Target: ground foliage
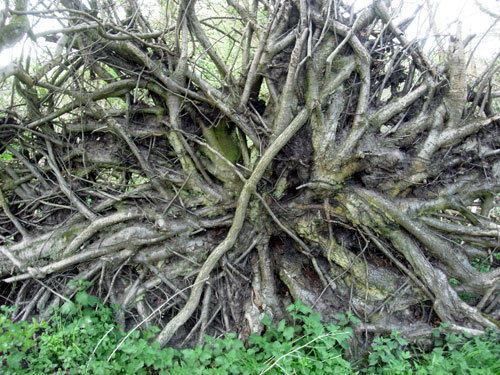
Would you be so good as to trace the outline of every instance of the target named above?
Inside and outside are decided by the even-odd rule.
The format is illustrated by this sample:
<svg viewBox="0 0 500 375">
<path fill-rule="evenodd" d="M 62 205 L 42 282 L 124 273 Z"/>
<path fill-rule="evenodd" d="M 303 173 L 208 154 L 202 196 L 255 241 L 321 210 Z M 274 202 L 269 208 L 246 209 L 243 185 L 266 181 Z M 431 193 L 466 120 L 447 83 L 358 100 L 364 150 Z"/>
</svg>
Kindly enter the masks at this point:
<svg viewBox="0 0 500 375">
<path fill-rule="evenodd" d="M 289 325 L 284 319 L 275 326 L 267 316 L 263 319 L 266 331 L 261 335 L 251 335 L 246 346 L 232 332 L 217 340 L 207 335 L 205 344 L 192 349 L 177 350 L 172 348 L 161 349 L 158 343 L 149 346 L 148 340 L 160 329 L 152 325 L 143 331 L 133 330 L 127 334 L 119 330 L 114 321 L 113 315 L 118 307 L 112 308 L 103 306 L 96 298 L 81 291 L 75 297 L 74 302 L 70 301 L 55 311 L 49 322 L 22 322 L 14 323 L 7 317 L 11 311 L 6 307 L 0 315 L 0 328 L 2 335 L 0 342 L 0 362 L 2 366 L 2 374 L 8 375 L 49 373 L 54 374 L 154 374 L 165 375 L 198 374 L 202 375 L 275 374 L 429 374 L 497 374 L 500 369 L 500 347 L 498 333 L 493 331 L 484 336 L 478 336 L 473 339 L 446 333 L 445 327 L 433 329 L 433 350 L 426 352 L 417 344 L 411 345 L 395 332 L 388 338 L 378 337 L 362 360 L 350 363 L 348 356 L 352 331 L 349 325 L 360 321 L 351 315 L 339 315 L 341 325 L 323 324 L 321 317 L 299 301 L 286 308 L 292 317 Z"/>
<path fill-rule="evenodd" d="M 27 36 L 46 51 L 26 52 L 21 59 L 0 70 L 0 78 L 11 97 L 3 96 L 0 123 L 0 270 L 3 304 L 19 307 L 9 315 L 15 321 L 49 317 L 79 290 L 77 281 L 88 281 L 94 298 L 120 306 L 113 319 L 125 327 L 152 323 L 161 328 L 154 340 L 160 345 L 197 346 L 206 336 L 235 331 L 246 344 L 253 333 L 264 332 L 263 314 L 276 323 L 287 316 L 285 307 L 297 299 L 321 312 L 327 321 L 339 322 L 337 314 L 348 311 L 360 320 L 355 327 L 357 347 L 367 345 L 376 334 L 399 330 L 406 340 L 428 335 L 439 322 L 449 322 L 451 331 L 482 335 L 487 327 L 499 327 L 500 310 L 498 245 L 499 241 L 500 135 L 496 80 L 498 53 L 472 80 L 469 75 L 471 40 L 457 31 L 439 41 L 437 52 L 424 52 L 421 43 L 409 40 L 404 33 L 415 16 L 401 20 L 391 3 L 377 0 L 359 12 L 339 1 L 318 0 L 220 1 L 184 0 L 144 5 L 133 0 L 123 2 L 66 0 L 31 4 L 21 0 L 3 13 L 10 30 L 21 20 L 13 39 L 3 39 L 0 49 Z M 51 28 L 37 28 L 50 20 Z"/>
</svg>

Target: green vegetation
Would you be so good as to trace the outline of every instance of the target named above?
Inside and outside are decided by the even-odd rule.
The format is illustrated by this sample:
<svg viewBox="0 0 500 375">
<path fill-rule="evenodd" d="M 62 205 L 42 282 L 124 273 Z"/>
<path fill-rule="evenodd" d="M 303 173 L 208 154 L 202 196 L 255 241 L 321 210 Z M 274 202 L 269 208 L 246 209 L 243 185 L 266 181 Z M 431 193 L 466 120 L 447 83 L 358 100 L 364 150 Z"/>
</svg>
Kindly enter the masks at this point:
<svg viewBox="0 0 500 375">
<path fill-rule="evenodd" d="M 445 323 L 442 327 L 433 331 L 435 347 L 428 354 L 416 346 L 409 346 L 407 341 L 398 336 L 398 332 L 393 332 L 390 338 L 378 338 L 374 340 L 369 358 L 368 367 L 361 372 L 369 374 L 455 374 L 500 374 L 500 345 L 498 331 L 488 331 L 487 335 L 472 338 L 448 334 L 443 335 L 442 328 L 447 328 Z"/>
<path fill-rule="evenodd" d="M 12 322 L 9 317 L 13 310 L 4 306 L 0 315 L 0 361 L 3 375 L 12 374 L 149 374 L 202 375 L 274 374 L 500 374 L 500 345 L 498 332 L 489 332 L 486 336 L 469 338 L 453 335 L 443 335 L 441 329 L 434 330 L 435 346 L 428 354 L 416 345 L 411 345 L 395 332 L 388 338 L 380 337 L 374 340 L 372 347 L 362 361 L 351 363 L 346 357 L 352 332 L 348 324 L 360 322 L 356 317 L 340 315 L 338 325 L 322 324 L 320 315 L 298 302 L 286 308 L 292 319 L 291 325 L 282 320 L 275 327 L 267 316 L 263 320 L 267 332 L 260 336 L 252 335 L 249 339 L 247 349 L 233 332 L 218 340 L 207 336 L 205 345 L 190 349 L 178 350 L 171 348 L 161 349 L 157 343 L 147 343 L 159 329 L 152 326 L 143 331 L 134 331 L 127 337 L 114 323 L 114 310 L 101 304 L 96 298 L 82 291 L 77 293 L 73 302 L 67 302 L 54 313 L 50 322 Z"/>
</svg>

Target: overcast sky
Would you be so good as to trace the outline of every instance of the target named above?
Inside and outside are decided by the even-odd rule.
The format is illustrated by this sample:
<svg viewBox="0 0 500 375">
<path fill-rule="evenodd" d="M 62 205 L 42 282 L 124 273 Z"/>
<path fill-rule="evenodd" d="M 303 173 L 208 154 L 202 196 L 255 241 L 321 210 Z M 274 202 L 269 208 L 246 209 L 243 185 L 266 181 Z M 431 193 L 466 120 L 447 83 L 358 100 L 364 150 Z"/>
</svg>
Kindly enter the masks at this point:
<svg viewBox="0 0 500 375">
<path fill-rule="evenodd" d="M 428 1 L 435 12 L 436 24 L 438 28 L 438 37 L 446 39 L 450 35 L 455 35 L 456 31 L 456 20 L 460 20 L 462 24 L 462 30 L 463 38 L 471 34 L 475 34 L 479 37 L 490 27 L 496 19 L 487 15 L 478 8 L 477 3 L 481 4 L 487 9 L 500 16 L 500 0 L 402 0 L 403 8 L 403 16 L 409 16 L 417 5 Z M 500 40 L 499 31 L 492 33 L 483 40 L 481 47 L 476 50 L 475 56 L 487 59 L 493 56 L 500 48 Z M 423 37 L 429 28 L 428 15 L 426 8 L 421 10 L 415 21 L 408 31 L 410 38 L 416 38 Z M 20 46 L 0 52 L 0 67 L 6 65 L 20 55 Z M 355 5 L 357 10 L 371 3 L 371 0 L 356 0 Z M 61 26 L 54 20 L 52 26 L 50 22 L 45 22 L 41 25 L 48 29 L 57 28 Z M 475 39 L 469 46 L 469 50 L 474 47 L 478 39 Z M 429 42 L 426 49 L 433 48 L 435 45 Z M 395 6 L 402 2 L 394 0 L 391 3 Z M 500 20 L 494 28 L 500 31 Z M 0 2 L 0 8 L 3 8 L 3 2 Z M 345 0 L 345 4 L 353 1 Z"/>
</svg>

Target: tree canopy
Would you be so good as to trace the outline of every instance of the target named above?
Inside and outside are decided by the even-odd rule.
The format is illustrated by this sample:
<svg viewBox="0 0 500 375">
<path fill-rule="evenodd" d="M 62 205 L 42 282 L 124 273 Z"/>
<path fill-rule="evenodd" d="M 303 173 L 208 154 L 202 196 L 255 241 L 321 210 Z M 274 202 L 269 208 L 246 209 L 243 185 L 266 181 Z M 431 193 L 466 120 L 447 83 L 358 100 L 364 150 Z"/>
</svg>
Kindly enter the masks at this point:
<svg viewBox="0 0 500 375">
<path fill-rule="evenodd" d="M 77 281 L 88 281 L 89 291 L 103 301 L 119 304 L 118 322 L 152 321 L 163 328 L 155 339 L 163 345 L 200 341 L 204 335 L 237 330 L 242 338 L 262 329 L 262 313 L 281 320 L 289 303 L 299 299 L 333 321 L 338 312 L 350 311 L 361 319 L 359 335 L 398 329 L 413 337 L 440 321 L 475 334 L 499 323 L 500 157 L 500 119 L 498 97 L 498 52 L 472 80 L 468 72 L 477 38 L 461 35 L 460 27 L 441 40 L 435 51 L 424 50 L 424 40 L 414 41 L 405 34 L 422 7 L 405 20 L 398 17 L 398 8 L 389 1 L 375 0 L 360 11 L 340 0 L 161 1 L 153 3 L 135 1 L 73 0 L 34 3 L 18 0 L 3 11 L 4 26 L 0 31 L 0 50 L 30 37 L 46 52 L 25 53 L 21 59 L 0 70 L 4 91 L 0 111 L 0 265 L 3 302 L 22 306 L 16 319 L 50 315 L 52 309 L 77 290 Z"/>
</svg>

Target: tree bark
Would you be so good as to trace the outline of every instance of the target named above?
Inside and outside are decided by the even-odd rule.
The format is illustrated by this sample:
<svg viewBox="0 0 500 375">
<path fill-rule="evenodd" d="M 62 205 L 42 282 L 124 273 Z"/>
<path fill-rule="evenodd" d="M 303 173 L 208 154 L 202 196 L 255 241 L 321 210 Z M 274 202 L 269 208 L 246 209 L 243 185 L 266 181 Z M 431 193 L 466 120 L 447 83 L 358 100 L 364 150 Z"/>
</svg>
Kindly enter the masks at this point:
<svg viewBox="0 0 500 375">
<path fill-rule="evenodd" d="M 74 280 L 86 280 L 88 290 L 106 302 L 120 303 L 119 321 L 135 325 L 134 316 L 162 327 L 156 339 L 162 345 L 196 345 L 204 335 L 237 330 L 242 339 L 261 331 L 263 313 L 278 321 L 286 315 L 285 306 L 298 299 L 322 313 L 325 320 L 335 321 L 337 313 L 351 312 L 361 319 L 358 335 L 416 325 L 422 333 L 441 321 L 475 332 L 499 325 L 499 258 L 500 134 L 495 62 L 489 64 L 477 86 L 468 81 L 465 46 L 459 31 L 441 57 L 432 59 L 404 35 L 404 25 L 396 24 L 396 10 L 379 0 L 357 14 L 337 1 L 280 1 L 225 4 L 182 0 L 178 5 L 168 4 L 159 19 L 148 18 L 133 0 L 123 15 L 108 4 L 91 10 L 81 1 L 63 1 L 64 7 L 38 6 L 29 12 L 21 2 L 9 13 L 10 21 L 59 17 L 62 27 L 33 35 L 55 45 L 54 55 L 40 54 L 35 64 L 19 63 L 0 70 L 0 81 L 16 93 L 0 111 L 0 275 L 3 279 L 2 303 L 23 306 L 16 318 L 48 317 L 54 307 L 77 291 Z M 31 287 L 33 279 L 41 280 L 58 294 Z M 20 40 L 0 37 L 6 46 Z"/>
</svg>

